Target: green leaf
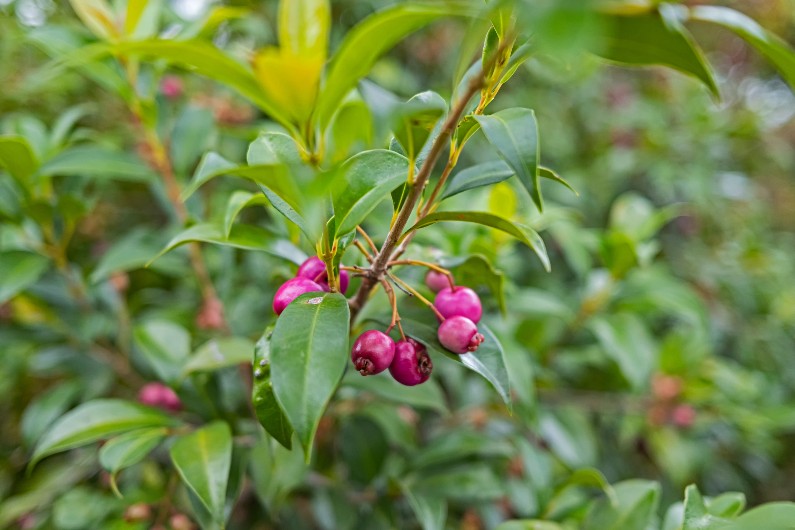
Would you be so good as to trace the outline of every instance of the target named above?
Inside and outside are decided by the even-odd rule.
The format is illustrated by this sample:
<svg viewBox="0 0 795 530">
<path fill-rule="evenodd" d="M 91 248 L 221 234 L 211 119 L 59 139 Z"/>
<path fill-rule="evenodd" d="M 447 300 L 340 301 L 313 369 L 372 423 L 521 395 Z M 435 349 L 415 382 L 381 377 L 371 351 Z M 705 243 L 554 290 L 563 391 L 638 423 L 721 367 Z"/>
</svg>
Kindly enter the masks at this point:
<svg viewBox="0 0 795 530">
<path fill-rule="evenodd" d="M 513 236 L 533 250 L 540 259 L 546 270 L 550 271 L 550 263 L 543 240 L 533 229 L 489 213 L 483 212 L 451 211 L 453 212 L 436 212 L 426 216 L 407 230 L 402 237 L 413 231 L 438 222 L 452 221 L 476 223 L 503 231 Z"/>
<path fill-rule="evenodd" d="M 433 410 L 443 413 L 448 413 L 445 397 L 437 381 L 431 379 L 420 385 L 409 387 L 402 385 L 396 381 L 387 373 L 364 377 L 356 371 L 347 371 L 342 381 L 343 385 L 376 395 L 393 402 L 409 405 L 415 408 Z"/>
<path fill-rule="evenodd" d="M 566 530 L 565 528 L 557 523 L 539 520 L 513 520 L 504 522 L 497 526 L 495 530 Z"/>
<path fill-rule="evenodd" d="M 79 381 L 75 380 L 70 380 L 40 394 L 27 406 L 20 422 L 20 428 L 23 440 L 26 446 L 32 446 L 48 427 L 67 410 L 79 395 L 81 388 Z"/>
<path fill-rule="evenodd" d="M 682 530 L 715 530 L 725 528 L 728 521 L 722 518 L 716 517 L 708 512 L 705 502 L 697 487 L 691 484 L 685 489 L 684 512 L 684 520 Z"/>
<path fill-rule="evenodd" d="M 0 288 L 0 304 L 4 303 L 20 292 L 34 284 L 48 269 L 50 263 L 48 259 L 40 255 L 22 251 L 11 250 L 11 251 L 0 252 Z"/>
<path fill-rule="evenodd" d="M 593 505 L 582 527 L 583 530 L 624 530 L 635 529 L 642 530 L 656 526 L 657 510 L 660 493 L 660 486 L 657 482 L 642 480 L 628 480 L 613 485 L 617 502 L 602 498 Z"/>
<path fill-rule="evenodd" d="M 186 175 L 201 156 L 211 144 L 215 123 L 213 115 L 209 109 L 191 105 L 187 105 L 179 114 L 170 135 L 169 142 L 170 161 L 175 172 L 179 175 Z"/>
<path fill-rule="evenodd" d="M 434 472 L 424 471 L 421 478 L 417 479 L 413 486 L 413 490 L 416 495 L 429 496 L 435 496 L 450 500 L 465 502 L 494 500 L 504 495 L 504 489 L 494 471 L 487 465 L 483 463 L 474 463 L 469 465 L 447 468 Z"/>
<path fill-rule="evenodd" d="M 690 9 L 690 19 L 717 24 L 734 32 L 746 41 L 771 62 L 790 86 L 795 90 L 795 50 L 783 39 L 762 27 L 754 20 L 742 13 L 726 7 L 716 6 L 695 6 Z"/>
<path fill-rule="evenodd" d="M 118 34 L 115 16 L 111 7 L 105 0 L 69 0 L 75 12 L 82 21 L 91 31 L 95 35 L 101 39 L 108 40 L 114 37 Z"/>
<path fill-rule="evenodd" d="M 445 356 L 463 365 L 482 376 L 491 383 L 510 410 L 512 409 L 510 382 L 501 345 L 494 333 L 482 322 L 478 326 L 479 332 L 483 334 L 485 339 L 476 352 L 459 355 L 449 352 L 439 342 L 437 336 L 437 327 L 403 318 L 402 323 L 405 333 L 425 345 L 430 352 Z"/>
<path fill-rule="evenodd" d="M 285 200 L 295 205 L 297 200 L 296 191 L 285 166 L 277 162 L 258 165 L 239 166 L 225 159 L 216 153 L 208 152 L 202 158 L 188 186 L 183 191 L 180 198 L 184 201 L 204 184 L 217 177 L 227 175 L 240 177 L 265 186 L 272 190 Z"/>
<path fill-rule="evenodd" d="M 46 456 L 91 443 L 98 440 L 136 429 L 151 427 L 166 427 L 179 425 L 179 420 L 155 409 L 119 399 L 97 399 L 80 405 L 63 416 L 51 426 L 39 441 L 28 466 L 33 466 Z"/>
<path fill-rule="evenodd" d="M 320 91 L 315 115 L 321 130 L 325 130 L 338 106 L 356 83 L 368 73 L 379 57 L 410 34 L 438 19 L 447 16 L 468 16 L 477 12 L 472 9 L 473 4 L 466 2 L 448 2 L 437 4 L 418 4 L 407 2 L 381 10 L 365 19 L 348 32 L 340 47 L 332 56 L 324 86 Z"/>
<path fill-rule="evenodd" d="M 525 108 L 510 108 L 491 115 L 474 116 L 488 140 L 497 150 L 499 154 L 513 170 L 529 194 L 540 211 L 544 210 L 539 180 L 539 173 L 540 147 L 537 122 L 533 111 Z"/>
<path fill-rule="evenodd" d="M 345 234 L 355 229 L 381 201 L 389 197 L 391 191 L 405 181 L 408 175 L 408 162 L 406 158 L 394 152 L 386 150 L 372 150 L 360 153 L 348 160 L 340 169 L 344 183 L 340 182 L 336 187 L 338 191 L 335 195 L 333 201 L 338 234 Z"/>
<path fill-rule="evenodd" d="M 501 272 L 493 268 L 491 264 L 485 256 L 477 254 L 469 256 L 444 259 L 440 260 L 440 265 L 454 273 L 457 283 L 464 286 L 475 287 L 482 285 L 486 286 L 495 298 L 502 313 L 505 314 L 507 310 L 506 306 L 504 289 L 505 275 Z"/>
<path fill-rule="evenodd" d="M 286 308 L 277 321 L 271 340 L 271 376 L 275 395 L 301 442 L 308 462 L 314 436 L 321 417 L 343 374 L 348 359 L 350 315 L 346 298 L 338 293 L 307 293 L 298 298 Z"/>
<path fill-rule="evenodd" d="M 25 189 L 30 185 L 29 179 L 36 171 L 39 165 L 37 158 L 29 143 L 24 137 L 20 136 L 0 135 L 0 167 L 4 167 Z"/>
<path fill-rule="evenodd" d="M 450 182 L 442 196 L 443 200 L 469 190 L 502 182 L 508 179 L 514 175 L 514 171 L 503 161 L 493 161 L 479 164 L 465 169 L 457 173 Z"/>
<path fill-rule="evenodd" d="M 426 143 L 436 123 L 447 111 L 447 103 L 438 93 L 427 91 L 414 96 L 407 101 L 397 104 L 391 114 L 392 129 L 397 139 L 409 160 L 415 161 L 423 147 Z"/>
<path fill-rule="evenodd" d="M 134 33 L 137 26 L 149 3 L 149 0 L 128 0 L 125 14 L 124 25 L 124 35 L 131 35 Z"/>
<path fill-rule="evenodd" d="M 270 360 L 271 354 L 271 340 L 273 328 L 271 325 L 264 333 L 254 348 L 253 379 L 252 400 L 257 418 L 266 431 L 283 446 L 287 449 L 292 449 L 292 439 L 293 429 L 275 397 L 272 384 Z"/>
<path fill-rule="evenodd" d="M 656 11 L 644 11 L 639 13 L 625 14 L 604 14 L 602 22 L 607 31 L 603 37 L 603 46 L 595 52 L 605 59 L 623 64 L 636 66 L 651 65 L 660 65 L 670 67 L 701 80 L 715 96 L 719 98 L 719 91 L 712 72 L 700 49 L 695 43 L 685 28 L 671 16 L 666 16 Z"/>
<path fill-rule="evenodd" d="M 515 455 L 515 450 L 507 441 L 493 438 L 483 433 L 462 429 L 445 433 L 435 437 L 423 448 L 413 454 L 409 465 L 415 470 L 434 467 L 455 462 L 471 461 L 476 460 L 480 461 L 490 458 L 503 458 L 508 459 Z"/>
<path fill-rule="evenodd" d="M 178 439 L 171 448 L 170 453 L 172 461 L 184 483 L 194 493 L 211 515 L 214 521 L 223 527 L 225 502 L 232 457 L 232 436 L 228 425 L 221 421 L 216 421 Z"/>
<path fill-rule="evenodd" d="M 150 39 L 141 41 L 118 43 L 113 48 L 116 53 L 122 55 L 128 54 L 139 55 L 163 59 L 170 63 L 187 68 L 212 79 L 237 91 L 256 105 L 274 119 L 290 129 L 289 119 L 284 111 L 266 97 L 252 71 L 224 53 L 209 42 L 202 40 L 193 40 L 179 41 L 160 39 Z"/>
<path fill-rule="evenodd" d="M 305 259 L 305 255 L 297 248 L 290 243 L 282 240 L 274 240 L 270 232 L 255 226 L 238 224 L 233 226 L 228 236 L 224 236 L 223 228 L 213 223 L 201 223 L 184 230 L 175 236 L 158 255 L 151 259 L 147 265 L 150 264 L 164 254 L 182 245 L 192 242 L 201 242 L 212 243 L 247 250 L 263 251 L 273 255 L 299 264 Z"/>
<path fill-rule="evenodd" d="M 401 481 L 400 486 L 403 494 L 407 499 L 419 522 L 424 530 L 444 530 L 447 517 L 447 502 L 442 498 L 430 495 L 423 494 L 417 495 L 407 483 Z"/>
<path fill-rule="evenodd" d="M 279 3 L 279 21 L 278 28 L 280 48 L 297 56 L 308 56 L 319 57 L 322 61 L 326 60 L 331 12 L 329 0 L 303 0 L 299 2 L 285 1 Z"/>
<path fill-rule="evenodd" d="M 139 228 L 123 236 L 118 236 L 111 247 L 103 254 L 90 276 L 90 281 L 95 284 L 109 277 L 116 272 L 133 270 L 144 266 L 152 257 L 156 256 L 162 243 L 157 243 L 147 229 Z"/>
<path fill-rule="evenodd" d="M 111 473 L 111 485 L 117 495 L 121 496 L 116 484 L 115 478 L 117 473 L 122 470 L 138 463 L 160 444 L 167 434 L 167 430 L 163 428 L 155 428 L 151 429 L 141 429 L 129 432 L 120 436 L 113 438 L 101 447 L 99 453 L 99 460 L 102 467 Z"/>
<path fill-rule="evenodd" d="M 248 339 L 240 337 L 223 337 L 210 340 L 202 345 L 188 358 L 182 370 L 184 374 L 202 371 L 214 371 L 223 368 L 249 362 L 254 344 Z"/>
<path fill-rule="evenodd" d="M 76 176 L 136 182 L 150 182 L 154 180 L 155 176 L 151 169 L 138 157 L 129 153 L 98 146 L 78 146 L 62 151 L 44 163 L 37 174 L 47 176 Z"/>
<path fill-rule="evenodd" d="M 579 194 L 574 187 L 559 175 L 558 173 L 551 169 L 543 166 L 539 166 L 539 176 L 553 181 L 558 183 L 564 186 L 574 193 L 575 195 L 579 196 Z"/>
<path fill-rule="evenodd" d="M 764 530 L 792 530 L 795 519 L 795 503 L 791 502 L 771 502 L 750 510 L 740 516 L 734 521 L 727 526 L 727 530 L 759 530 L 764 528 Z"/>
<path fill-rule="evenodd" d="M 224 224 L 224 236 L 228 238 L 235 220 L 243 209 L 256 205 L 268 206 L 270 203 L 266 196 L 239 190 L 234 192 L 230 197 L 227 203 L 223 224 Z"/>
<path fill-rule="evenodd" d="M 136 345 L 161 380 L 173 385 L 182 376 L 182 367 L 190 352 L 190 334 L 186 329 L 175 323 L 164 320 L 151 320 L 134 327 L 133 334 Z"/>
<path fill-rule="evenodd" d="M 588 328 L 595 334 L 607 356 L 614 360 L 627 381 L 637 390 L 646 386 L 658 360 L 658 348 L 642 321 L 636 315 L 628 313 L 619 313 L 614 315 L 594 317 L 588 324 Z"/>
</svg>

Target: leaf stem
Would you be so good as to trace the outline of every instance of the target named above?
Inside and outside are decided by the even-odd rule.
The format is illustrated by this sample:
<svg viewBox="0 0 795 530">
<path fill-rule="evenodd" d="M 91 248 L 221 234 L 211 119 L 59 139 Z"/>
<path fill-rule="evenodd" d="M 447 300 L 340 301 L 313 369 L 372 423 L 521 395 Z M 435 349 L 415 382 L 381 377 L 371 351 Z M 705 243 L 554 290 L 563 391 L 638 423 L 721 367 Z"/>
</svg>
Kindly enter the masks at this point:
<svg viewBox="0 0 795 530">
<path fill-rule="evenodd" d="M 411 296 L 415 297 L 430 308 L 435 314 L 439 320 L 443 322 L 445 318 L 428 299 L 408 284 L 393 274 L 391 273 L 387 273 L 388 277 Z"/>
</svg>

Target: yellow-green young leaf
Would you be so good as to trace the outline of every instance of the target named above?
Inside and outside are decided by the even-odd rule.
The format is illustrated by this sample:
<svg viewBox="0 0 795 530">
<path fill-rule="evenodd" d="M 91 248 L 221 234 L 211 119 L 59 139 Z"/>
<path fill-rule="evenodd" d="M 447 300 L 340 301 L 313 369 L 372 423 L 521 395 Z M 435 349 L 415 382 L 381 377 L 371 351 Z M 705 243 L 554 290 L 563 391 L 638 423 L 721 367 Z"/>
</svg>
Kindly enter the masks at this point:
<svg viewBox="0 0 795 530">
<path fill-rule="evenodd" d="M 254 347 L 253 342 L 248 339 L 240 337 L 223 337 L 208 341 L 198 348 L 187 360 L 183 369 L 184 374 L 200 371 L 213 371 L 222 368 L 250 362 L 252 351 Z"/>
<path fill-rule="evenodd" d="M 281 0 L 279 4 L 279 42 L 281 49 L 289 52 L 293 55 L 314 57 L 320 59 L 321 64 L 326 61 L 331 10 L 328 0 Z"/>
<path fill-rule="evenodd" d="M 699 79 L 718 98 L 719 92 L 712 71 L 701 50 L 684 27 L 671 16 L 665 17 L 657 10 L 628 14 L 611 13 L 602 15 L 602 25 L 605 29 L 603 44 L 595 53 L 605 59 L 622 64 L 638 66 L 651 65 L 667 66 Z"/>
<path fill-rule="evenodd" d="M 23 251 L 8 251 L 0 253 L 0 298 L 0 304 L 4 303 L 20 292 L 35 283 L 47 270 L 50 262 L 46 257 Z"/>
<path fill-rule="evenodd" d="M 127 0 L 127 6 L 124 24 L 124 33 L 128 36 L 133 34 L 150 0 Z"/>
<path fill-rule="evenodd" d="M 253 65 L 255 75 L 266 97 L 287 114 L 292 124 L 301 125 L 307 121 L 312 113 L 318 93 L 319 83 L 324 61 L 320 56 L 299 55 L 274 47 L 268 47 L 259 51 L 254 58 Z"/>
<path fill-rule="evenodd" d="M 321 130 L 325 130 L 338 106 L 349 92 L 370 70 L 378 58 L 408 35 L 434 21 L 446 16 L 470 16 L 477 13 L 479 4 L 468 2 L 452 2 L 436 3 L 438 4 L 417 4 L 408 2 L 389 7 L 370 16 L 357 25 L 347 34 L 340 47 L 333 55 L 323 88 L 319 96 L 315 118 Z"/>
<path fill-rule="evenodd" d="M 308 462 L 318 424 L 345 370 L 349 357 L 349 311 L 347 299 L 339 293 L 308 293 L 299 297 L 286 308 L 277 321 L 271 340 L 271 378 L 276 398 L 301 442 Z"/>
<path fill-rule="evenodd" d="M 203 427 L 192 433 L 181 437 L 171 447 L 170 454 L 173 463 L 184 483 L 197 497 L 208 511 L 214 521 L 223 527 L 225 501 L 232 459 L 232 436 L 228 425 L 220 420 Z"/>
<path fill-rule="evenodd" d="M 550 271 L 550 263 L 544 243 L 539 234 L 531 228 L 489 213 L 482 212 L 454 211 L 452 212 L 436 212 L 426 216 L 406 231 L 402 237 L 411 232 L 438 222 L 450 221 L 475 223 L 494 228 L 510 234 L 533 250 L 542 262 L 546 270 Z"/>
<path fill-rule="evenodd" d="M 749 17 L 739 12 L 729 8 L 717 6 L 697 6 L 690 9 L 690 19 L 717 24 L 734 32 L 745 40 L 772 63 L 791 87 L 795 90 L 795 50 L 784 40 L 771 32 L 766 30 Z"/>
<path fill-rule="evenodd" d="M 22 136 L 1 135 L 0 138 L 0 167 L 5 168 L 23 187 L 23 189 L 27 189 L 30 184 L 29 179 L 36 171 L 39 164 L 35 154 L 28 141 Z"/>
<path fill-rule="evenodd" d="M 119 36 L 119 28 L 117 27 L 116 18 L 109 4 L 103 0 L 69 0 L 72 6 L 78 16 L 87 27 L 98 37 L 105 40 L 109 40 Z"/>
<path fill-rule="evenodd" d="M 257 418 L 266 431 L 283 446 L 288 449 L 292 449 L 292 441 L 293 429 L 275 397 L 271 376 L 271 341 L 273 326 L 269 326 L 254 348 L 252 401 Z"/>
<path fill-rule="evenodd" d="M 167 427 L 180 425 L 179 420 L 158 410 L 120 399 L 96 399 L 82 404 L 64 415 L 49 428 L 38 442 L 29 465 L 33 466 L 44 457 L 118 434 L 145 427 Z"/>
<path fill-rule="evenodd" d="M 543 201 L 540 186 L 538 168 L 540 156 L 540 149 L 537 123 L 533 110 L 522 108 L 510 108 L 491 115 L 474 117 L 479 124 L 488 140 L 515 173 L 541 212 L 543 209 Z"/>
</svg>

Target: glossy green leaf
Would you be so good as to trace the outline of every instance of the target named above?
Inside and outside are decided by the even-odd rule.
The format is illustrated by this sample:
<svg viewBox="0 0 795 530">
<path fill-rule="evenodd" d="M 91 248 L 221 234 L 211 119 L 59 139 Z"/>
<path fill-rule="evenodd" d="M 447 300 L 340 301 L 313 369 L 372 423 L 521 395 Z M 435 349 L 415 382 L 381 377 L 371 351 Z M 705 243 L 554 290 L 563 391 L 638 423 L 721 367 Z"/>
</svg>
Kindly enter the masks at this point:
<svg viewBox="0 0 795 530">
<path fill-rule="evenodd" d="M 275 120 L 289 127 L 289 120 L 284 111 L 267 99 L 251 70 L 226 54 L 209 42 L 202 40 L 188 40 L 182 41 L 158 39 L 119 43 L 114 46 L 115 52 L 122 55 L 129 54 L 158 58 L 196 72 L 232 88 L 251 101 Z"/>
<path fill-rule="evenodd" d="M 392 129 L 405 154 L 409 160 L 416 160 L 420 152 L 425 145 L 436 123 L 447 112 L 447 103 L 438 93 L 427 91 L 414 96 L 407 101 L 397 104 L 391 114 Z"/>
<path fill-rule="evenodd" d="M 343 374 L 348 358 L 349 312 L 347 299 L 339 293 L 308 293 L 299 297 L 288 306 L 278 319 L 271 340 L 271 376 L 275 395 L 302 444 L 307 460 L 310 456 L 313 439 L 320 419 Z"/>
<path fill-rule="evenodd" d="M 135 326 L 133 330 L 133 335 L 137 348 L 143 355 L 161 380 L 171 384 L 175 383 L 182 375 L 182 367 L 190 352 L 190 334 L 186 329 L 176 323 L 164 320 L 151 320 Z"/>
<path fill-rule="evenodd" d="M 475 165 L 458 172 L 452 179 L 442 195 L 442 199 L 452 197 L 465 191 L 498 183 L 509 179 L 514 175 L 514 171 L 503 161 L 492 161 Z"/>
<path fill-rule="evenodd" d="M 293 429 L 275 397 L 271 376 L 271 340 L 273 327 L 269 327 L 256 344 L 254 349 L 252 401 L 257 418 L 266 431 L 283 446 L 287 449 L 292 449 L 292 441 Z"/>
<path fill-rule="evenodd" d="M 284 1 L 279 3 L 279 22 L 278 27 L 280 48 L 297 56 L 307 55 L 317 57 L 324 61 L 327 55 L 328 39 L 331 11 L 329 0 L 304 0 L 300 1 Z"/>
<path fill-rule="evenodd" d="M 200 187 L 214 178 L 225 175 L 237 176 L 268 187 L 289 202 L 295 204 L 296 198 L 294 187 L 285 166 L 279 163 L 272 163 L 257 165 L 239 166 L 225 159 L 216 153 L 208 152 L 203 157 L 196 169 L 190 182 L 181 195 L 182 200 L 186 200 Z"/>
<path fill-rule="evenodd" d="M 564 186 L 574 193 L 575 195 L 579 196 L 579 194 L 573 186 L 562 177 L 558 173 L 551 169 L 543 166 L 539 166 L 539 176 L 553 181 L 558 183 Z"/>
<path fill-rule="evenodd" d="M 316 118 L 321 129 L 325 130 L 338 106 L 350 90 L 355 87 L 357 82 L 369 72 L 379 57 L 407 36 L 434 21 L 446 16 L 466 16 L 474 14 L 473 4 L 466 2 L 449 2 L 434 4 L 422 4 L 406 2 L 382 10 L 365 19 L 348 32 L 339 49 L 333 54 L 324 85 L 318 98 Z"/>
<path fill-rule="evenodd" d="M 596 336 L 606 355 L 615 361 L 624 376 L 634 389 L 641 389 L 646 386 L 652 373 L 658 362 L 658 355 L 657 346 L 643 323 L 636 315 L 628 313 L 620 313 L 612 315 L 596 317 L 589 321 L 588 326 Z"/>
<path fill-rule="evenodd" d="M 356 155 L 347 161 L 341 168 L 343 182 L 338 183 L 333 201 L 338 234 L 344 234 L 354 230 L 381 201 L 389 197 L 392 190 L 407 179 L 408 171 L 408 162 L 405 157 L 389 150 L 371 150 Z"/>
<path fill-rule="evenodd" d="M 188 358 L 183 368 L 183 373 L 189 373 L 203 371 L 213 371 L 223 368 L 249 362 L 254 345 L 251 340 L 241 337 L 222 337 L 212 339 L 201 346 Z"/>
<path fill-rule="evenodd" d="M 616 500 L 601 499 L 594 504 L 582 526 L 583 530 L 611 530 L 644 529 L 656 526 L 657 510 L 660 494 L 660 486 L 657 482 L 642 480 L 628 480 L 613 485 Z"/>
<path fill-rule="evenodd" d="M 43 163 L 39 171 L 39 175 L 50 176 L 79 176 L 97 179 L 107 179 L 136 182 L 151 182 L 157 177 L 145 162 L 133 154 L 97 146 L 77 146 L 65 150 Z"/>
<path fill-rule="evenodd" d="M 44 457 L 118 434 L 141 428 L 175 426 L 180 423 L 177 419 L 158 410 L 119 399 L 96 399 L 82 404 L 65 414 L 51 426 L 38 442 L 31 459 L 30 466 L 34 465 Z"/>
<path fill-rule="evenodd" d="M 432 378 L 420 385 L 407 387 L 395 381 L 388 373 L 384 373 L 372 376 L 362 376 L 357 372 L 349 370 L 341 382 L 344 386 L 358 389 L 396 403 L 405 404 L 415 408 L 433 410 L 443 413 L 447 413 L 446 399 L 438 382 Z"/>
<path fill-rule="evenodd" d="M 706 504 L 698 489 L 695 485 L 690 485 L 685 489 L 684 510 L 684 520 L 682 530 L 711 530 L 726 529 L 727 520 L 713 515 L 708 511 Z"/>
<path fill-rule="evenodd" d="M 444 530 L 447 517 L 447 502 L 442 498 L 436 496 L 424 494 L 415 494 L 410 486 L 405 483 L 400 483 L 401 489 L 404 495 L 407 499 L 419 522 L 424 530 Z"/>
<path fill-rule="evenodd" d="M 457 284 L 471 287 L 486 286 L 494 297 L 503 315 L 507 311 L 504 291 L 505 275 L 500 271 L 494 269 L 485 256 L 478 254 L 474 255 L 455 258 L 440 259 L 440 265 L 453 273 Z"/>
<path fill-rule="evenodd" d="M 0 252 L 0 288 L 0 304 L 4 303 L 20 292 L 34 284 L 47 270 L 50 264 L 49 260 L 43 256 L 23 251 L 9 250 L 11 251 Z"/>
<path fill-rule="evenodd" d="M 539 210 L 543 210 L 543 202 L 539 180 L 539 173 L 540 149 L 538 128 L 534 112 L 530 109 L 520 108 L 511 108 L 493 114 L 473 117 L 478 122 L 486 137 L 506 163 L 510 166 L 532 198 Z"/>
<path fill-rule="evenodd" d="M 511 393 L 511 387 L 501 343 L 492 331 L 482 322 L 478 324 L 479 331 L 483 334 L 485 339 L 476 352 L 459 355 L 449 352 L 439 342 L 437 336 L 437 327 L 411 320 L 403 319 L 402 324 L 406 334 L 425 345 L 429 351 L 438 355 L 443 355 L 462 364 L 471 370 L 479 374 L 489 381 L 503 400 L 508 408 L 512 410 Z"/>
<path fill-rule="evenodd" d="M 233 225 L 240 212 L 248 207 L 257 205 L 268 206 L 270 202 L 267 197 L 261 194 L 256 194 L 240 190 L 234 192 L 230 197 L 227 204 L 223 222 L 224 228 L 224 236 L 229 237 Z"/>
<path fill-rule="evenodd" d="M 19 182 L 25 186 L 29 185 L 29 179 L 36 171 L 39 164 L 36 156 L 28 141 L 24 138 L 20 136 L 0 135 L 0 167 L 4 168 Z"/>
<path fill-rule="evenodd" d="M 672 17 L 663 16 L 660 12 L 646 10 L 636 13 L 616 13 L 604 15 L 602 22 L 607 31 L 603 36 L 604 44 L 596 53 L 605 59 L 623 64 L 636 66 L 653 65 L 667 66 L 701 80 L 716 97 L 719 93 L 713 73 L 702 52 L 686 30 Z"/>
<path fill-rule="evenodd" d="M 274 240 L 270 232 L 255 226 L 238 224 L 233 226 L 228 236 L 224 236 L 223 228 L 213 223 L 201 223 L 184 230 L 175 236 L 158 255 L 153 258 L 150 263 L 166 253 L 182 245 L 192 242 L 201 242 L 212 243 L 247 250 L 259 250 L 298 263 L 302 262 L 305 256 L 300 250 L 288 242 L 281 240 Z"/>
<path fill-rule="evenodd" d="M 717 24 L 734 32 L 745 40 L 772 63 L 790 86 L 795 89 L 795 50 L 783 39 L 762 27 L 755 21 L 746 15 L 730 8 L 719 6 L 704 6 L 690 7 L 690 19 Z"/>
<path fill-rule="evenodd" d="M 190 434 L 180 437 L 173 445 L 170 450 L 171 459 L 184 483 L 198 498 L 211 515 L 214 521 L 223 527 L 226 494 L 232 459 L 232 436 L 228 425 L 220 420 L 205 426 Z"/>
<path fill-rule="evenodd" d="M 132 431 L 111 439 L 100 448 L 99 455 L 99 460 L 102 467 L 111 473 L 111 485 L 117 495 L 121 496 L 116 485 L 115 477 L 118 472 L 140 462 L 163 441 L 167 434 L 167 428 L 154 428 L 152 429 L 140 429 Z"/>
<path fill-rule="evenodd" d="M 756 530 L 764 528 L 766 530 L 791 530 L 795 521 L 795 503 L 791 502 L 771 502 L 752 509 L 741 515 L 735 520 L 727 526 L 726 530 Z"/>
<path fill-rule="evenodd" d="M 503 231 L 511 235 L 532 249 L 542 262 L 546 270 L 550 271 L 550 264 L 544 243 L 540 236 L 531 228 L 485 212 L 475 212 L 459 211 L 457 212 L 436 212 L 424 217 L 405 232 L 403 237 L 410 232 L 438 222 L 451 221 L 476 223 Z"/>
</svg>

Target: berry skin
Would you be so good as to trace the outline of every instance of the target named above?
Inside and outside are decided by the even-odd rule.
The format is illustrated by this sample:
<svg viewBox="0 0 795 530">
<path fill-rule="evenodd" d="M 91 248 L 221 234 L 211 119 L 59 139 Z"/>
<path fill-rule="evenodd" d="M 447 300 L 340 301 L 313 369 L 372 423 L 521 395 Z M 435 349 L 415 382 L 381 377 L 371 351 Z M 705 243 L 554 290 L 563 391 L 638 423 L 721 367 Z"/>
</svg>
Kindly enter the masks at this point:
<svg viewBox="0 0 795 530">
<path fill-rule="evenodd" d="M 287 281 L 279 288 L 274 296 L 273 303 L 273 310 L 279 316 L 291 302 L 301 295 L 310 292 L 323 292 L 324 290 L 320 285 L 304 277 L 297 277 Z"/>
<path fill-rule="evenodd" d="M 694 408 L 687 404 L 681 404 L 676 406 L 671 413 L 671 421 L 677 426 L 683 428 L 691 427 L 695 421 L 696 417 L 696 412 Z"/>
<path fill-rule="evenodd" d="M 387 369 L 392 362 L 395 354 L 395 343 L 389 336 L 382 332 L 377 330 L 369 330 L 360 335 L 355 341 L 351 351 L 351 358 L 357 371 L 364 376 L 377 374 Z"/>
<path fill-rule="evenodd" d="M 156 407 L 173 412 L 177 412 L 181 410 L 182 406 L 180 399 L 174 391 L 169 387 L 157 382 L 145 384 L 138 393 L 138 401 L 145 405 Z"/>
<path fill-rule="evenodd" d="M 328 285 L 326 267 L 325 263 L 316 256 L 312 256 L 303 262 L 299 268 L 296 277 L 304 277 L 317 283 L 326 291 L 330 290 Z M 347 271 L 340 271 L 340 282 L 339 289 L 342 294 L 346 293 L 349 283 L 349 276 Z"/>
<path fill-rule="evenodd" d="M 482 307 L 478 296 L 471 288 L 458 286 L 453 289 L 447 287 L 439 291 L 434 301 L 434 305 L 439 312 L 446 318 L 457 316 L 461 316 L 467 318 L 476 324 L 480 321 L 482 314 Z"/>
<path fill-rule="evenodd" d="M 453 353 L 462 354 L 476 351 L 481 343 L 484 341 L 484 336 L 478 332 L 476 324 L 471 320 L 462 316 L 454 316 L 446 319 L 440 326 L 437 333 L 438 338 L 441 344 Z"/>
<path fill-rule="evenodd" d="M 181 79 L 176 76 L 165 76 L 161 82 L 160 89 L 164 96 L 169 99 L 178 99 L 183 93 L 183 84 Z"/>
<path fill-rule="evenodd" d="M 400 383 L 407 386 L 414 386 L 423 383 L 428 380 L 433 369 L 433 365 L 425 347 L 421 344 L 410 338 L 406 340 L 401 340 L 396 343 L 394 357 L 389 367 L 390 373 L 395 380 Z"/>
<path fill-rule="evenodd" d="M 447 276 L 441 273 L 434 270 L 429 270 L 425 277 L 425 282 L 428 288 L 435 293 L 437 293 L 442 290 L 450 286 L 450 282 Z"/>
</svg>

